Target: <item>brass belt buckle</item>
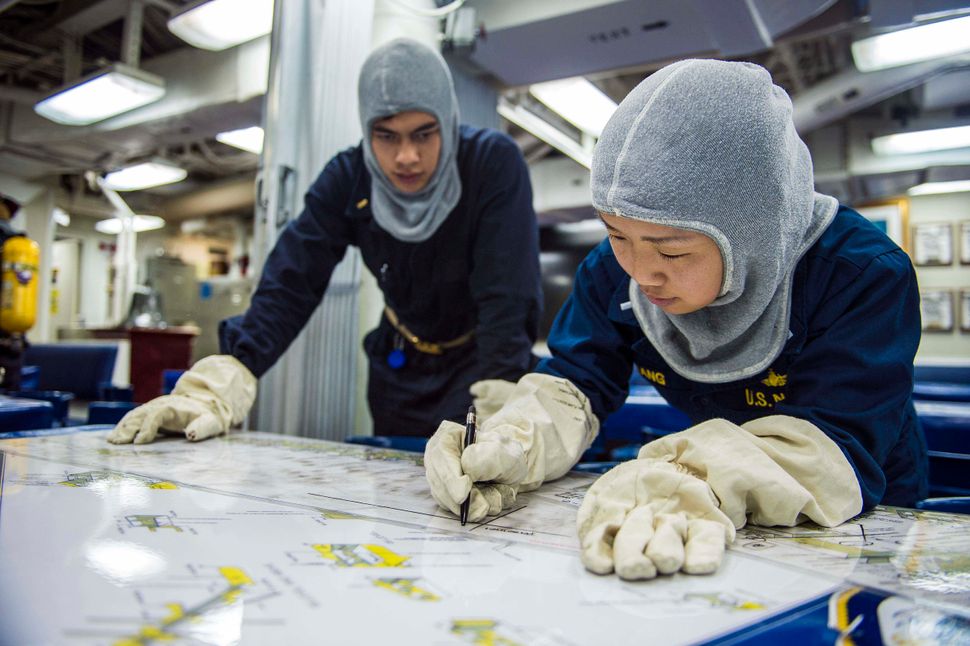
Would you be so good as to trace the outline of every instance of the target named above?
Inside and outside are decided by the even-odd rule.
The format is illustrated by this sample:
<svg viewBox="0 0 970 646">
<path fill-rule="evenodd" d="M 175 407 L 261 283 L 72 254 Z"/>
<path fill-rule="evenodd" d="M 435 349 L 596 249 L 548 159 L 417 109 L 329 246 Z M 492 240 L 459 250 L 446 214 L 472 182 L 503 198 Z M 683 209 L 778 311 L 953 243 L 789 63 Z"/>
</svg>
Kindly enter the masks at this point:
<svg viewBox="0 0 970 646">
<path fill-rule="evenodd" d="M 412 342 L 416 349 L 423 353 L 435 355 L 441 355 L 443 352 L 439 344 L 435 343 L 422 341 L 415 338 Z"/>
</svg>

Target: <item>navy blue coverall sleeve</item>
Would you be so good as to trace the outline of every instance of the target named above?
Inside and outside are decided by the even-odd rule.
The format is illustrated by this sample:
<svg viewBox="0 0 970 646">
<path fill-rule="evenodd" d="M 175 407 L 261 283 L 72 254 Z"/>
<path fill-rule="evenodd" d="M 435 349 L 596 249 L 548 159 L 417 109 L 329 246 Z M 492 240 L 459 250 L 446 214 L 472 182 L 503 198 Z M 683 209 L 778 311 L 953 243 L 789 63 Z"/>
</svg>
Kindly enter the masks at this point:
<svg viewBox="0 0 970 646">
<path fill-rule="evenodd" d="M 913 360 L 920 339 L 919 295 L 915 273 L 907 255 L 899 249 L 879 255 L 861 267 L 845 261 L 828 273 L 831 284 L 813 286 L 829 297 L 819 304 L 808 324 L 807 339 L 788 369 L 787 398 L 775 407 L 775 413 L 804 419 L 816 425 L 841 448 L 857 473 L 865 509 L 883 501 L 888 487 L 900 492 L 911 489 L 909 503 L 925 496 L 925 446 L 912 403 Z M 889 502 L 896 505 L 900 494 L 894 493 Z"/>
<path fill-rule="evenodd" d="M 527 166 L 516 144 L 510 138 L 494 138 L 492 145 L 498 149 L 491 155 L 486 170 L 489 180 L 483 181 L 478 206 L 481 214 L 473 243 L 473 265 L 470 277 L 470 289 L 479 314 L 475 328 L 478 356 L 477 369 L 480 379 L 502 379 L 514 381 L 532 366 L 531 349 L 536 336 L 539 316 L 539 280 L 537 224 L 532 205 L 532 192 Z"/>
<path fill-rule="evenodd" d="M 266 261 L 256 290 L 246 313 L 220 323 L 220 342 L 221 352 L 233 355 L 258 378 L 275 363 L 302 329 L 323 297 L 334 269 L 344 255 L 348 245 L 353 244 L 351 227 L 347 219 L 341 216 L 338 192 L 349 184 L 349 179 L 343 178 L 335 157 L 327 166 L 307 192 L 304 209 L 297 219 L 289 223 L 280 235 Z"/>
<path fill-rule="evenodd" d="M 622 406 L 629 392 L 629 382 L 634 360 L 630 342 L 621 333 L 621 329 L 608 318 L 611 306 L 617 309 L 616 284 L 628 285 L 629 277 L 616 265 L 611 268 L 605 262 L 590 261 L 601 256 L 594 252 L 580 266 L 575 277 L 574 288 L 555 319 L 548 338 L 548 345 L 552 356 L 540 362 L 535 371 L 567 378 L 587 395 L 594 413 L 601 421 Z"/>
</svg>

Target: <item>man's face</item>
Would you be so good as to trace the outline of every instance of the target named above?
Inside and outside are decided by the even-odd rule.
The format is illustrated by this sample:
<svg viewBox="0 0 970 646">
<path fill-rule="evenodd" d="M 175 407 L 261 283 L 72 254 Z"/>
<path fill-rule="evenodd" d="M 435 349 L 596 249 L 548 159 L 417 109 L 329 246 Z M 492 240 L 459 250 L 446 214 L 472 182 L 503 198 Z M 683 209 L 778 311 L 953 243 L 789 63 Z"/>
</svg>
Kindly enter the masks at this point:
<svg viewBox="0 0 970 646">
<path fill-rule="evenodd" d="M 599 213 L 606 226 L 612 248 L 619 264 L 637 283 L 640 290 L 652 304 L 671 314 L 687 314 L 706 307 L 718 297 L 723 278 L 723 261 L 719 248 L 712 238 L 700 233 L 607 214 Z"/>
<path fill-rule="evenodd" d="M 425 188 L 435 171 L 441 151 L 441 138 L 440 127 L 435 117 L 427 113 L 418 111 L 405 111 L 374 122 L 370 133 L 372 150 L 379 166 L 385 175 L 398 190 L 407 193 L 413 193 Z"/>
</svg>

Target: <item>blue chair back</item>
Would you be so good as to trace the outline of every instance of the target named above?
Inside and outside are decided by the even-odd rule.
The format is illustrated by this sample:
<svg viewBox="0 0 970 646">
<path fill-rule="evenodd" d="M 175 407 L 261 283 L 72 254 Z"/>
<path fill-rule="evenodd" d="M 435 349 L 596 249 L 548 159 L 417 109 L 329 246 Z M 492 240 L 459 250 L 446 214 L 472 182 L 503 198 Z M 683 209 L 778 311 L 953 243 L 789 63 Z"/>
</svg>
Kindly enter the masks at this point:
<svg viewBox="0 0 970 646">
<path fill-rule="evenodd" d="M 94 400 L 99 398 L 99 389 L 111 383 L 117 352 L 117 346 L 112 344 L 34 344 L 25 349 L 24 364 L 39 366 L 39 377 L 38 390 L 72 392 L 77 399 L 86 400 Z"/>
</svg>

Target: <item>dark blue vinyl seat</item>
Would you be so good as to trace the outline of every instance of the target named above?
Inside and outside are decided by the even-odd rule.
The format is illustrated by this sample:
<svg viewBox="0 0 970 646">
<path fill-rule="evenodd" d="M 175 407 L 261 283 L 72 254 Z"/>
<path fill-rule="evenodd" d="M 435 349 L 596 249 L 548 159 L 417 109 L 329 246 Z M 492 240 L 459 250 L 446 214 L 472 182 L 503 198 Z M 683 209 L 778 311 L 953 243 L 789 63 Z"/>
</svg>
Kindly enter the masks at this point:
<svg viewBox="0 0 970 646">
<path fill-rule="evenodd" d="M 423 453 L 429 438 L 410 436 L 349 436 L 344 441 L 348 443 L 407 451 Z"/>
<path fill-rule="evenodd" d="M 915 381 L 913 395 L 915 400 L 922 401 L 970 402 L 970 365 L 916 364 L 914 368 Z"/>
<path fill-rule="evenodd" d="M 117 346 L 112 344 L 86 344 L 53 343 L 49 344 L 34 344 L 25 349 L 24 363 L 39 368 L 37 390 L 71 392 L 78 400 L 95 400 L 100 398 L 100 390 L 110 385 L 117 355 Z"/>
<path fill-rule="evenodd" d="M 70 403 L 74 398 L 74 394 L 70 392 L 54 390 L 21 390 L 8 392 L 7 395 L 14 398 L 45 401 L 50 403 L 52 408 L 52 423 L 59 426 L 64 426 L 69 424 L 69 413 Z"/>
<path fill-rule="evenodd" d="M 0 395 L 0 440 L 5 432 L 40 429 L 53 427 L 54 413 L 54 407 L 50 402 L 32 399 L 14 398 Z"/>
<path fill-rule="evenodd" d="M 959 496 L 955 497 L 947 497 L 931 498 L 920 501 L 916 504 L 916 509 L 949 513 L 953 513 L 970 514 L 970 496 Z"/>
</svg>

